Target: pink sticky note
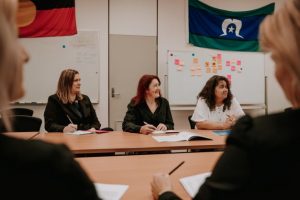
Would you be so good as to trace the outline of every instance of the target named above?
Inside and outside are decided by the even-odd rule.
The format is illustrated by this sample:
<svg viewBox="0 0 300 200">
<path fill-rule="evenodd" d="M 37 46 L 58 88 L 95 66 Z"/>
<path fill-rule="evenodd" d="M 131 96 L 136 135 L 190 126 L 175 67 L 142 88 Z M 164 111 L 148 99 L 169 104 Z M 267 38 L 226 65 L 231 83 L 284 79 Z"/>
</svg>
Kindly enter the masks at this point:
<svg viewBox="0 0 300 200">
<path fill-rule="evenodd" d="M 226 74 L 228 75 L 226 76 L 229 81 L 231 82 L 231 80 L 232 76 L 230 74 Z"/>
<path fill-rule="evenodd" d="M 239 65 L 241 65 L 241 60 L 237 60 L 237 65 L 241 66 Z"/>
<path fill-rule="evenodd" d="M 217 54 L 217 59 L 221 59 L 222 58 L 222 54 Z"/>
<path fill-rule="evenodd" d="M 226 66 L 230 66 L 230 61 L 226 61 Z"/>
<path fill-rule="evenodd" d="M 180 60 L 179 59 L 175 59 L 174 63 L 176 64 L 174 65 L 180 65 Z"/>
<path fill-rule="evenodd" d="M 236 67 L 235 66 L 231 66 L 231 71 L 235 71 Z"/>
</svg>

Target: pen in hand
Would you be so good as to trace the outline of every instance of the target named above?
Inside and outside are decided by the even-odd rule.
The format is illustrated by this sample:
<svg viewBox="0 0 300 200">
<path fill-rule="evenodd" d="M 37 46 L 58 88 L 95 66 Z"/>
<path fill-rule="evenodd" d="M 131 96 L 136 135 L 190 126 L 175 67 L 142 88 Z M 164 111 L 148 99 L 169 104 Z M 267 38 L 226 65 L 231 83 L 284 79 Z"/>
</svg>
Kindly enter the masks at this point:
<svg viewBox="0 0 300 200">
<path fill-rule="evenodd" d="M 69 116 L 70 115 L 66 115 L 71 124 L 74 124 Z"/>
<path fill-rule="evenodd" d="M 156 127 L 155 126 L 144 121 L 144 123 L 143 121 L 144 125 L 149 125 L 149 128 L 154 129 L 155 131 Z"/>
<path fill-rule="evenodd" d="M 66 115 L 71 124 L 72 125 L 68 125 L 69 127 L 73 129 L 72 133 L 73 132 L 77 130 L 77 125 L 73 123 L 73 122 L 69 116 L 67 115 Z"/>
<path fill-rule="evenodd" d="M 185 161 L 183 161 L 172 170 L 168 173 L 170 175 L 176 171 L 180 166 L 184 164 Z"/>
</svg>

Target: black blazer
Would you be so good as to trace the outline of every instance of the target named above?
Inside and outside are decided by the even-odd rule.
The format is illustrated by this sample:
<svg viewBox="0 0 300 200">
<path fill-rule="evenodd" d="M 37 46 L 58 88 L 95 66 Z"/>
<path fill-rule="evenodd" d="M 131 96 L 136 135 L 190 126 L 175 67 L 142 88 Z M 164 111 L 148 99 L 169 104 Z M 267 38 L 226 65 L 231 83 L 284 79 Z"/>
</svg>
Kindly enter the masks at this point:
<svg viewBox="0 0 300 200">
<path fill-rule="evenodd" d="M 165 124 L 168 130 L 173 129 L 174 129 L 174 125 L 173 120 L 168 101 L 164 97 L 160 97 L 156 99 L 158 106 L 155 112 L 153 114 L 150 110 L 146 102 L 142 102 L 138 105 L 134 105 L 133 101 L 130 102 L 127 107 L 128 109 L 125 116 L 122 125 L 123 132 L 124 131 L 136 133 L 139 133 L 140 131 L 141 126 L 145 125 L 144 122 L 157 126 L 161 123 Z"/>
<path fill-rule="evenodd" d="M 194 199 L 200 200 L 227 199 L 295 199 L 295 196 L 299 196 L 300 166 L 300 131 L 299 127 L 300 117 L 300 109 L 282 113 L 259 117 L 254 119 L 248 116 L 241 118 L 234 127 L 227 140 L 227 146 L 223 154 L 214 168 L 211 176 L 205 182 Z M 174 193 L 168 192 L 161 195 L 160 200 L 165 200 L 178 199 Z"/>
<path fill-rule="evenodd" d="M 87 175 L 82 169 L 78 163 L 74 160 L 73 155 L 65 145 L 57 145 L 35 140 L 28 141 L 9 137 L 0 133 L 0 179 L 1 189 L 0 189 L 2 198 L 6 196 L 7 199 L 29 199 L 34 200 L 43 199 L 43 200 L 47 199 L 51 200 L 56 199 L 85 199 L 94 200 L 99 199 L 96 192 L 94 185 Z"/>
<path fill-rule="evenodd" d="M 88 96 L 83 95 L 83 99 L 78 101 L 79 106 L 81 111 L 81 116 L 75 106 L 69 103 L 65 104 L 61 102 L 56 94 L 49 96 L 47 105 L 46 106 L 44 114 L 45 122 L 45 129 L 49 132 L 63 132 L 64 127 L 71 123 L 67 116 L 68 115 L 71 119 L 73 123 L 78 125 L 78 130 L 87 130 L 91 128 L 99 129 L 101 125 L 97 117 L 96 113 L 90 100 Z"/>
</svg>

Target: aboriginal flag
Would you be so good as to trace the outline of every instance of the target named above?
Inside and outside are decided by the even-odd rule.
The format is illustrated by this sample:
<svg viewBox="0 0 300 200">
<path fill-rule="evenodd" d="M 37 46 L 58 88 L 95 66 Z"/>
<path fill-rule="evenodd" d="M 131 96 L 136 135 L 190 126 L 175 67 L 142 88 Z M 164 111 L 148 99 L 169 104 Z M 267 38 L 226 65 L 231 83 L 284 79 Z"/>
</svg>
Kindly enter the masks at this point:
<svg viewBox="0 0 300 200">
<path fill-rule="evenodd" d="M 77 33 L 75 13 L 75 0 L 21 0 L 19 4 L 18 22 L 19 28 L 19 36 L 24 38 L 25 37 L 39 37 L 60 36 L 73 35 Z"/>
</svg>

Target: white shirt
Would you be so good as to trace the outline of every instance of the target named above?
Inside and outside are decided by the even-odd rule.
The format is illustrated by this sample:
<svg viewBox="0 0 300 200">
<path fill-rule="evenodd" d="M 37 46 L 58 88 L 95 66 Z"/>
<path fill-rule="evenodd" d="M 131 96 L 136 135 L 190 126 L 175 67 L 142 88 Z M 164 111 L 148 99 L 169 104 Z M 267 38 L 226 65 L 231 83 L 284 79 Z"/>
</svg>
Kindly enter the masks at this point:
<svg viewBox="0 0 300 200">
<path fill-rule="evenodd" d="M 215 110 L 211 111 L 210 110 L 204 99 L 202 99 L 201 96 L 198 100 L 197 104 L 192 117 L 191 119 L 196 122 L 206 121 L 207 120 L 217 122 L 225 122 L 228 117 L 226 116 L 229 115 L 233 115 L 237 118 L 241 117 L 241 116 L 245 115 L 240 105 L 237 101 L 235 97 L 233 97 L 231 105 L 229 111 L 227 108 L 223 113 L 223 110 L 224 104 L 220 106 L 216 106 Z"/>
</svg>

